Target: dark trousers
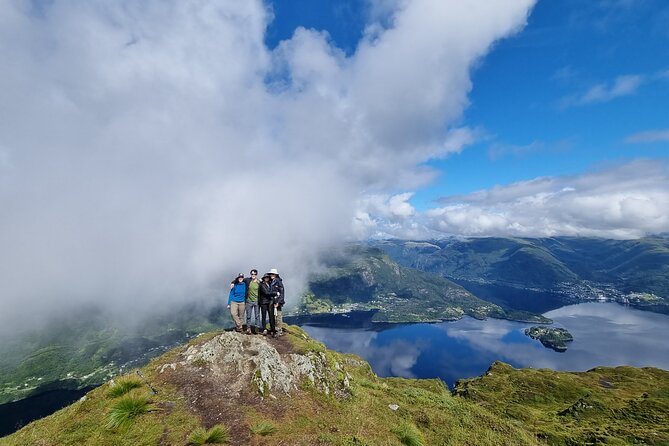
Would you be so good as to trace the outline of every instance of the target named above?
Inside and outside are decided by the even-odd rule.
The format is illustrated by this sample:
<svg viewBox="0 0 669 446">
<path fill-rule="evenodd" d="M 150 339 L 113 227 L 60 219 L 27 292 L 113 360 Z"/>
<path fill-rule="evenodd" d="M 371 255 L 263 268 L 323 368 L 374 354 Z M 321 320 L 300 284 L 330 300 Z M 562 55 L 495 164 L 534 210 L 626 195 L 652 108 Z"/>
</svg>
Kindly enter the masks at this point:
<svg viewBox="0 0 669 446">
<path fill-rule="evenodd" d="M 261 318 L 262 326 L 263 330 L 266 329 L 266 324 L 267 318 L 269 318 L 270 330 L 271 334 L 272 333 L 276 332 L 275 323 L 275 319 L 274 308 L 273 304 L 263 304 L 259 307 L 261 307 Z"/>
</svg>

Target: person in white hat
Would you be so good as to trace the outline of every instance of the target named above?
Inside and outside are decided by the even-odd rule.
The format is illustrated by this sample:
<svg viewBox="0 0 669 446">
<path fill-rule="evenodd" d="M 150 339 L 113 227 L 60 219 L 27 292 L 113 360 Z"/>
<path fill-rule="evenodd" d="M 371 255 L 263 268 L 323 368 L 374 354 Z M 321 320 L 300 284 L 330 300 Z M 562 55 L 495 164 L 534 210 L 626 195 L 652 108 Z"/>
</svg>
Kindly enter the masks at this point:
<svg viewBox="0 0 669 446">
<path fill-rule="evenodd" d="M 275 336 L 279 336 L 283 335 L 282 307 L 285 303 L 285 296 L 283 283 L 276 268 L 272 268 L 269 272 L 270 278 L 270 287 L 272 292 L 277 292 L 274 305 L 275 309 L 275 322 L 276 332 Z"/>
</svg>

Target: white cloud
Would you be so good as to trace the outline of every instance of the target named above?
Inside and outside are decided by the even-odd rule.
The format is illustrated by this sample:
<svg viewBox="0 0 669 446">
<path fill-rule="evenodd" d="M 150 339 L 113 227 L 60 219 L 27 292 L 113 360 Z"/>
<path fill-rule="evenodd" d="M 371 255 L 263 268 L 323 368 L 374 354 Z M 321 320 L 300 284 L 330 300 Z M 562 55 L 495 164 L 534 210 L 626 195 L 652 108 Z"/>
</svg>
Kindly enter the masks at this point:
<svg viewBox="0 0 669 446">
<path fill-rule="evenodd" d="M 627 143 L 644 143 L 665 142 L 669 142 L 669 129 L 664 130 L 653 130 L 636 133 L 628 136 L 623 140 Z"/>
<path fill-rule="evenodd" d="M 596 103 L 607 102 L 619 97 L 633 95 L 643 83 L 645 81 L 645 77 L 641 75 L 624 75 L 618 77 L 613 81 L 609 83 L 600 83 L 590 87 L 585 93 L 570 96 L 563 98 L 560 102 L 561 107 L 580 106 Z"/>
<path fill-rule="evenodd" d="M 459 203 L 450 204 L 434 211 L 432 221 L 440 230 L 469 235 L 490 235 L 499 234 L 537 236 L 568 235 L 595 235 L 616 238 L 638 237 L 648 233 L 666 231 L 669 227 L 669 217 L 665 211 L 669 206 L 669 170 L 667 164 L 650 161 L 638 161 L 614 168 L 574 177 L 543 178 L 491 189 L 459 198 Z"/>
<path fill-rule="evenodd" d="M 483 129 L 479 128 L 474 129 L 466 127 L 459 127 L 461 128 L 456 128 L 449 131 L 443 144 L 444 148 L 444 152 L 441 156 L 456 153 L 460 153 L 465 147 L 485 139 L 488 137 Z"/>
<path fill-rule="evenodd" d="M 354 222 L 354 234 L 359 238 L 384 238 L 393 237 L 412 238 L 416 235 L 421 233 L 418 227 L 412 223 L 416 210 L 409 202 L 414 193 L 403 193 L 395 195 L 367 195 L 358 201 L 358 210 Z"/>
<path fill-rule="evenodd" d="M 346 57 L 322 33 L 301 29 L 271 53 L 262 40 L 271 15 L 261 0 L 172 0 L 75 2 L 64 0 L 39 3 L 11 0 L 0 3 L 0 145 L 3 159 L 0 169 L 0 275 L 2 307 L 0 326 L 6 331 L 35 317 L 83 303 L 100 302 L 119 309 L 131 302 L 135 312 L 198 296 L 220 299 L 220 285 L 240 269 L 277 267 L 285 273 L 290 299 L 296 297 L 300 273 L 321 248 L 350 235 L 350 226 L 361 191 L 379 192 L 417 187 L 435 175 L 417 164 L 453 151 L 447 129 L 466 107 L 470 68 L 500 38 L 523 27 L 534 0 L 451 2 L 428 0 L 393 2 L 383 22 L 373 23 L 354 55 Z M 412 207 L 401 196 L 388 204 L 390 222 L 411 216 Z"/>
<path fill-rule="evenodd" d="M 385 220 L 368 212 L 376 234 L 386 233 L 390 237 L 418 239 L 456 235 L 469 236 L 519 236 L 538 237 L 564 235 L 579 236 L 597 236 L 613 238 L 636 238 L 649 234 L 669 231 L 669 167 L 668 161 L 640 160 L 608 169 L 576 176 L 547 177 L 496 187 L 466 195 L 443 198 L 441 207 L 428 210 L 402 222 L 396 219 L 392 225 L 384 225 Z"/>
</svg>

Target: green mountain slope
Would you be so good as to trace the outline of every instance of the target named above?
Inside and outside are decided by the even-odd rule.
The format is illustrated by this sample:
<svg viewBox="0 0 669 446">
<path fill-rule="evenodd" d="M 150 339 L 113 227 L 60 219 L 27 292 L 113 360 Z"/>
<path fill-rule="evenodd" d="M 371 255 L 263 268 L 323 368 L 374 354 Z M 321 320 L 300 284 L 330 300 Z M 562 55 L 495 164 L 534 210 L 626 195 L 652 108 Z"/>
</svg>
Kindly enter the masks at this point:
<svg viewBox="0 0 669 446">
<path fill-rule="evenodd" d="M 635 240 L 614 240 L 564 237 L 556 239 L 537 239 L 536 243 L 545 246 L 557 258 L 583 279 L 615 284 L 622 290 L 626 292 L 650 292 L 662 297 L 669 297 L 669 239 L 660 237 L 652 237 Z"/>
<path fill-rule="evenodd" d="M 430 272 L 437 273 L 445 277 L 475 281 L 493 281 L 498 283 L 528 287 L 549 287 L 556 282 L 575 280 L 578 276 L 559 260 L 552 255 L 550 251 L 528 240 L 515 238 L 475 238 L 477 239 L 455 240 L 434 242 L 435 249 L 430 252 L 415 249 L 415 243 L 399 241 L 387 241 L 377 242 L 376 246 L 387 252 L 396 260 L 402 264 Z"/>
<path fill-rule="evenodd" d="M 182 308 L 147 319 L 141 325 L 129 324 L 93 308 L 81 309 L 79 313 L 52 320 L 49 324 L 29 332 L 4 339 L 0 346 L 0 404 L 20 399 L 52 389 L 76 389 L 101 383 L 118 373 L 124 367 L 132 367 L 146 363 L 150 359 L 183 342 L 193 335 L 221 327 L 227 317 L 192 306 Z"/>
<path fill-rule="evenodd" d="M 551 321 L 541 316 L 519 311 L 506 311 L 499 306 L 480 299 L 460 286 L 446 279 L 411 268 L 401 266 L 380 250 L 373 248 L 351 247 L 341 255 L 330 259 L 326 272 L 310 277 L 309 290 L 299 311 L 312 314 L 321 312 L 344 311 L 355 309 L 375 309 L 380 310 L 373 316 L 376 322 L 425 322 L 458 319 L 465 315 L 481 319 L 490 317 L 547 323 Z"/>
<path fill-rule="evenodd" d="M 634 444 L 663 445 L 669 443 L 669 372 L 657 369 L 624 367 L 609 368 L 599 367 L 584 373 L 572 373 L 558 372 L 546 369 L 514 369 L 508 365 L 497 362 L 481 377 L 461 381 L 456 384 L 455 394 L 474 402 L 501 417 L 512 420 L 534 432 L 538 438 L 550 444 L 570 445 L 583 444 Z"/>
<path fill-rule="evenodd" d="M 216 427 L 227 445 L 336 445 L 478 445 L 586 444 L 592 440 L 616 444 L 666 444 L 669 439 L 667 419 L 669 415 L 669 372 L 654 369 L 604 368 L 581 374 L 538 370 L 517 370 L 497 362 L 484 377 L 461 382 L 453 395 L 440 381 L 377 377 L 361 358 L 327 350 L 296 327 L 288 327 L 289 335 L 276 339 L 225 332 L 202 335 L 156 359 L 140 370 L 151 388 L 134 373 L 91 391 L 85 398 L 0 440 L 1 446 L 124 445 L 176 445 L 197 444 Z"/>
<path fill-rule="evenodd" d="M 375 242 L 371 245 L 380 248 L 401 265 L 440 275 L 445 278 L 471 284 L 487 285 L 555 293 L 556 306 L 587 300 L 606 298 L 632 304 L 640 308 L 665 313 L 669 313 L 669 240 L 665 237 L 652 237 L 635 240 L 611 240 L 595 238 L 567 237 L 537 239 L 517 238 L 488 238 L 454 239 L 425 242 L 410 242 L 395 240 Z M 526 309 L 526 304 L 509 299 L 505 301 L 507 307 Z M 481 297 L 475 286 L 467 287 Z"/>
</svg>

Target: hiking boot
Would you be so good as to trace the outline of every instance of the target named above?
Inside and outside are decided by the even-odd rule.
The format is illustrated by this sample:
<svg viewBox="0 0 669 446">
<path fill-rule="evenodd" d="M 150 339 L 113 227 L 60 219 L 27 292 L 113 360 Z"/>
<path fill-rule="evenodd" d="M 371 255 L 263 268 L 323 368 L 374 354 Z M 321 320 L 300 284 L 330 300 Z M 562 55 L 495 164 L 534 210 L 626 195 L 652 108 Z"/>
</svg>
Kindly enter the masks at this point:
<svg viewBox="0 0 669 446">
<path fill-rule="evenodd" d="M 247 328 L 246 333 L 246 334 L 250 334 L 248 335 L 252 334 L 252 332 L 250 328 Z"/>
<path fill-rule="evenodd" d="M 240 327 L 236 327 L 234 328 L 235 332 L 240 333 L 242 332 L 242 329 Z"/>
<path fill-rule="evenodd" d="M 263 336 L 267 336 L 268 332 L 267 330 L 263 330 L 262 334 Z"/>
</svg>

